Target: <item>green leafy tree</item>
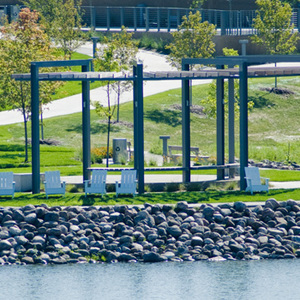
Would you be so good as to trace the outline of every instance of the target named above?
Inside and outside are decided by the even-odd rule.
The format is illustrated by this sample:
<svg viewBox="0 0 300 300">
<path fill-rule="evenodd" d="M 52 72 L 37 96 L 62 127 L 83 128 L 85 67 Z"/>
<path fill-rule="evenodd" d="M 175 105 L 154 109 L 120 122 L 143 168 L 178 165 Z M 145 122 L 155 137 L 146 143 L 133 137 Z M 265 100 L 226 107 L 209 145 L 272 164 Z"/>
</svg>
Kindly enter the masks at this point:
<svg viewBox="0 0 300 300">
<path fill-rule="evenodd" d="M 112 39 L 110 43 L 113 45 L 113 59 L 119 62 L 121 72 L 122 71 L 127 71 L 131 69 L 134 61 L 136 57 L 138 51 L 137 42 L 132 39 L 133 33 L 128 33 L 126 28 L 123 26 L 120 33 L 116 33 L 112 35 Z M 117 122 L 119 122 L 119 107 L 121 94 L 126 91 L 131 90 L 133 85 L 131 81 L 118 81 L 112 84 L 113 90 L 117 93 Z"/>
<path fill-rule="evenodd" d="M 27 8 L 22 9 L 16 22 L 10 24 L 6 23 L 1 29 L 2 37 L 0 44 L 0 72 L 1 78 L 0 83 L 1 101 L 18 110 L 22 113 L 24 125 L 25 139 L 25 162 L 28 162 L 28 136 L 27 123 L 30 117 L 31 107 L 31 95 L 30 82 L 15 81 L 11 77 L 12 74 L 21 73 L 30 73 L 30 61 L 50 60 L 55 58 L 50 47 L 50 40 L 42 27 L 38 23 L 39 14 L 35 11 L 32 12 Z M 50 95 L 55 91 L 55 85 L 47 84 L 41 84 L 41 102 L 48 103 Z"/>
<path fill-rule="evenodd" d="M 291 6 L 287 3 L 283 3 L 279 0 L 257 0 L 256 3 L 258 6 L 257 14 L 253 21 L 254 22 L 253 27 L 257 30 L 257 34 L 252 36 L 251 38 L 254 43 L 265 46 L 266 50 L 268 54 L 288 54 L 293 53 L 296 49 L 296 43 L 299 38 L 297 33 L 293 33 L 294 26 L 291 23 L 292 11 Z"/>
<path fill-rule="evenodd" d="M 217 105 L 216 96 L 216 80 L 213 80 L 210 84 L 207 98 L 201 101 L 202 106 L 203 104 L 205 114 L 209 117 L 211 118 L 215 118 L 216 116 Z M 234 115 L 238 117 L 239 107 L 239 84 L 237 80 L 235 80 L 234 85 L 234 92 L 235 106 L 234 104 L 236 114 Z M 227 115 L 228 111 L 228 81 L 224 81 L 224 92 L 225 116 Z M 233 49 L 223 48 L 223 55 L 226 56 L 238 56 L 238 51 Z M 253 106 L 253 102 L 249 100 L 248 104 L 248 108 L 251 109 Z"/>
<path fill-rule="evenodd" d="M 62 50 L 66 58 L 70 59 L 73 52 L 86 42 L 88 38 L 88 34 L 82 32 L 82 19 L 80 9 L 81 1 L 79 0 L 75 3 L 76 0 L 65 0 L 61 6 L 56 8 L 56 11 L 54 39 L 56 43 Z"/>
<path fill-rule="evenodd" d="M 55 33 L 56 17 L 56 12 L 57 8 L 62 6 L 63 2 L 62 0 L 23 0 L 22 3 L 26 6 L 32 10 L 38 11 L 39 13 L 40 21 L 43 25 L 45 29 L 45 30 L 49 36 L 54 37 Z"/>
<path fill-rule="evenodd" d="M 207 1 L 205 0 L 193 0 L 190 6 L 191 9 L 201 9 L 202 5 Z"/>
<path fill-rule="evenodd" d="M 25 0 L 22 2 L 30 8 L 38 11 L 41 16 L 41 21 L 50 37 L 53 39 L 57 46 L 61 48 L 64 54 L 65 58 L 70 58 L 73 52 L 85 42 L 89 36 L 81 30 L 82 28 L 81 0 L 48 0 L 50 1 L 42 0 Z"/>
<path fill-rule="evenodd" d="M 97 53 L 99 55 L 95 58 L 94 63 L 94 70 L 96 71 L 109 72 L 113 72 L 120 71 L 120 65 L 118 60 L 115 60 L 114 55 L 115 48 L 113 44 L 109 44 L 107 47 L 103 48 L 103 50 Z M 106 84 L 107 102 L 107 107 L 105 107 L 100 103 L 98 101 L 94 101 L 93 104 L 95 108 L 96 113 L 101 117 L 104 115 L 107 119 L 107 156 L 106 167 L 108 167 L 109 153 L 110 134 L 111 126 L 111 120 L 114 114 L 116 106 L 112 104 L 111 94 L 112 92 L 112 82 L 108 81 Z"/>
<path fill-rule="evenodd" d="M 173 33 L 172 33 L 174 41 L 165 47 L 170 50 L 169 60 L 172 66 L 174 66 L 178 69 L 181 69 L 181 62 L 182 58 L 208 58 L 212 56 L 215 51 L 215 45 L 213 42 L 213 38 L 216 34 L 215 25 L 207 23 L 207 21 L 203 22 L 202 21 L 199 11 L 195 13 L 190 13 L 188 17 L 184 16 L 181 24 L 178 28 L 179 30 Z"/>
</svg>

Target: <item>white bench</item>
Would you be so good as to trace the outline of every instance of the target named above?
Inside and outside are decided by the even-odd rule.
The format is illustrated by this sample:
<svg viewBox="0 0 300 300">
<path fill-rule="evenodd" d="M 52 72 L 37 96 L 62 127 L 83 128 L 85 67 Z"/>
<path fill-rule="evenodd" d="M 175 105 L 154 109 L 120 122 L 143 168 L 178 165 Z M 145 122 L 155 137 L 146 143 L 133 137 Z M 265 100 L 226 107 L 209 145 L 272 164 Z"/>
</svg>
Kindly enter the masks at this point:
<svg viewBox="0 0 300 300">
<path fill-rule="evenodd" d="M 171 161 L 176 162 L 178 158 L 182 157 L 182 150 L 182 146 L 174 146 L 170 145 L 169 147 L 168 145 L 168 155 Z M 199 148 L 197 147 L 190 147 L 190 151 L 191 153 L 190 158 L 196 158 L 199 160 L 197 161 L 202 161 L 206 163 L 208 162 L 208 160 L 209 156 L 207 156 L 199 155 Z M 177 153 L 179 152 L 181 152 L 181 153 Z M 175 151 L 176 153 L 174 153 Z"/>
<path fill-rule="evenodd" d="M 14 198 L 15 186 L 15 182 L 13 179 L 13 172 L 1 172 L 0 175 L 0 195 L 11 195 L 13 199 Z"/>
</svg>

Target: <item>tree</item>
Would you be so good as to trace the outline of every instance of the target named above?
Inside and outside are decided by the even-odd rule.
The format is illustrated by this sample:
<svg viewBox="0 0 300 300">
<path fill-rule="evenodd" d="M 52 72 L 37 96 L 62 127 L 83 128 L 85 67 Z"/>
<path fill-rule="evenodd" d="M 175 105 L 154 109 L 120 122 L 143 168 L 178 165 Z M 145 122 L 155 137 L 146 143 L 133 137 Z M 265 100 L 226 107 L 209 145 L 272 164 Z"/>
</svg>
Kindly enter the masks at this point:
<svg viewBox="0 0 300 300">
<path fill-rule="evenodd" d="M 41 21 L 50 37 L 52 37 L 57 46 L 61 48 L 64 54 L 65 58 L 70 58 L 73 52 L 85 42 L 88 38 L 88 34 L 82 32 L 82 19 L 80 7 L 82 3 L 81 0 L 49 0 L 51 1 L 43 0 L 24 0 L 23 3 L 32 9 L 39 11 L 41 15 Z"/>
<path fill-rule="evenodd" d="M 42 27 L 38 23 L 39 14 L 35 11 L 31 11 L 27 8 L 22 9 L 16 22 L 10 24 L 6 23 L 1 30 L 2 36 L 0 43 L 0 70 L 1 78 L 0 82 L 1 100 L 10 103 L 13 108 L 17 109 L 22 113 L 23 117 L 25 136 L 25 162 L 28 162 L 28 150 L 27 146 L 28 142 L 27 123 L 30 117 L 31 107 L 31 95 L 30 82 L 16 81 L 10 78 L 12 74 L 21 73 L 30 73 L 30 62 L 34 61 L 55 59 L 51 52 L 50 44 L 50 40 Z M 41 88 L 42 99 L 46 100 L 55 90 L 42 83 Z M 49 85 L 53 87 L 56 85 Z"/>
<path fill-rule="evenodd" d="M 97 52 L 98 56 L 95 60 L 94 67 L 95 71 L 100 71 L 109 72 L 120 71 L 120 66 L 119 61 L 114 59 L 114 54 L 115 48 L 113 44 L 109 44 L 108 46 L 104 48 L 102 52 Z M 112 82 L 108 81 L 106 89 L 107 95 L 107 107 L 105 107 L 95 100 L 93 103 L 96 113 L 100 116 L 105 115 L 107 119 L 107 156 L 106 167 L 108 167 L 109 153 L 109 149 L 111 120 L 114 114 L 116 106 L 111 104 L 111 98 Z"/>
<path fill-rule="evenodd" d="M 121 31 L 122 32 L 113 34 L 112 37 L 111 43 L 113 46 L 113 58 L 119 62 L 121 71 L 128 71 L 132 67 L 134 59 L 136 59 L 136 55 L 138 51 L 137 43 L 132 39 L 133 33 L 128 33 L 126 28 L 123 25 Z M 117 81 L 112 84 L 112 89 L 116 92 L 117 96 L 117 122 L 119 122 L 119 107 L 121 94 L 126 91 L 129 91 L 132 87 L 132 81 Z"/>
<path fill-rule="evenodd" d="M 253 19 L 254 24 L 253 27 L 257 30 L 257 34 L 252 36 L 251 38 L 254 43 L 265 46 L 266 50 L 268 54 L 288 54 L 293 53 L 296 49 L 296 43 L 299 38 L 297 33 L 293 33 L 294 26 L 291 23 L 292 11 L 291 6 L 287 3 L 283 3 L 279 0 L 257 0 L 256 2 L 259 8 L 256 13 L 257 13 L 256 18 Z"/>
<path fill-rule="evenodd" d="M 39 13 L 40 21 L 43 25 L 47 34 L 51 37 L 54 37 L 54 33 L 56 21 L 56 11 L 59 6 L 60 8 L 62 4 L 62 0 L 23 0 L 22 3 L 26 6 L 32 10 L 38 11 Z"/>
<path fill-rule="evenodd" d="M 82 20 L 80 11 L 81 1 L 79 0 L 75 4 L 74 0 L 65 0 L 60 7 L 56 7 L 55 32 L 54 39 L 56 43 L 63 51 L 65 57 L 70 59 L 73 52 L 88 40 L 88 35 L 81 30 L 82 24 Z"/>
<path fill-rule="evenodd" d="M 215 50 L 215 45 L 212 40 L 216 34 L 215 25 L 210 24 L 206 21 L 201 23 L 202 20 L 199 11 L 195 13 L 190 13 L 188 17 L 183 16 L 183 20 L 181 24 L 178 28 L 179 30 L 173 33 L 172 33 L 174 41 L 165 47 L 170 50 L 169 60 L 172 66 L 174 66 L 178 69 L 181 69 L 181 62 L 182 58 L 207 58 L 211 57 Z"/>
<path fill-rule="evenodd" d="M 203 110 L 207 116 L 211 118 L 215 118 L 216 116 L 217 107 L 216 94 L 216 80 L 215 80 L 209 85 L 209 89 L 207 98 L 203 100 L 201 100 L 201 104 L 204 106 L 204 110 Z M 239 108 L 239 84 L 235 79 L 234 88 L 234 108 L 236 113 L 235 116 L 238 116 Z M 225 116 L 228 112 L 228 81 L 224 81 L 224 92 Z M 233 49 L 223 48 L 223 55 L 226 56 L 238 56 L 238 51 Z M 248 107 L 250 110 L 253 106 L 255 104 L 251 101 L 250 100 L 248 103 Z"/>
<path fill-rule="evenodd" d="M 190 6 L 191 9 L 196 9 L 200 10 L 202 6 L 206 1 L 207 0 L 193 0 Z"/>
</svg>

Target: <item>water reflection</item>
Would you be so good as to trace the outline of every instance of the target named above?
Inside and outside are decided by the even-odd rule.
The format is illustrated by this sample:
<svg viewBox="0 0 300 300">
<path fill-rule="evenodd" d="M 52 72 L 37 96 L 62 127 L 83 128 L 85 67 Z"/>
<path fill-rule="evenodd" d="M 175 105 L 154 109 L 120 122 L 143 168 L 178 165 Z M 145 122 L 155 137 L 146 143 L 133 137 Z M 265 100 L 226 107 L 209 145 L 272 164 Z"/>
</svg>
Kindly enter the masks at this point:
<svg viewBox="0 0 300 300">
<path fill-rule="evenodd" d="M 140 264 L 96 264 L 52 266 L 0 266 L 0 279 L 1 287 L 0 300 L 43 299 L 51 300 L 70 299 L 74 300 L 107 299 L 154 300 L 200 299 L 210 300 L 229 299 L 265 299 L 299 299 L 300 287 L 298 283 L 300 260 L 286 260 L 274 261 L 264 261 L 210 262 L 174 263 Z"/>
</svg>

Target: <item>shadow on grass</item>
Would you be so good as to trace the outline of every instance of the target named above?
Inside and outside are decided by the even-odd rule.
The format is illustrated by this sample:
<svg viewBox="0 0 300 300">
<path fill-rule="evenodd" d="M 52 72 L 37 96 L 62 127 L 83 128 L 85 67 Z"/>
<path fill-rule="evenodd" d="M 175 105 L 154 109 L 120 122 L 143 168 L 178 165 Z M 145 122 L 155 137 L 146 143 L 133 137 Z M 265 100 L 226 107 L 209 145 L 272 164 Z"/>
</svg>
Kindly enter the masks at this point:
<svg viewBox="0 0 300 300">
<path fill-rule="evenodd" d="M 24 147 L 23 145 L 13 144 L 0 144 L 0 151 L 24 151 Z"/>
<path fill-rule="evenodd" d="M 257 96 L 249 96 L 249 101 L 252 101 L 254 104 L 254 108 L 256 108 L 271 107 L 275 105 L 275 104 L 267 98 L 263 96 L 259 96 L 255 95 Z"/>
<path fill-rule="evenodd" d="M 159 123 L 164 123 L 173 127 L 175 127 L 181 125 L 181 122 L 182 116 L 181 112 L 170 110 L 164 110 L 162 111 L 157 109 L 153 109 L 145 113 L 145 118 L 149 119 L 154 122 Z"/>
<path fill-rule="evenodd" d="M 107 124 L 103 123 L 104 124 L 98 123 L 93 123 L 95 124 L 91 124 L 90 131 L 91 129 L 91 134 L 101 134 L 107 133 Z M 71 132 L 82 133 L 82 125 L 79 125 L 75 126 L 75 125 L 65 130 L 68 132 Z M 110 131 L 113 132 L 118 132 L 120 131 L 120 127 L 118 126 L 114 126 L 112 123 L 111 126 Z"/>
</svg>

